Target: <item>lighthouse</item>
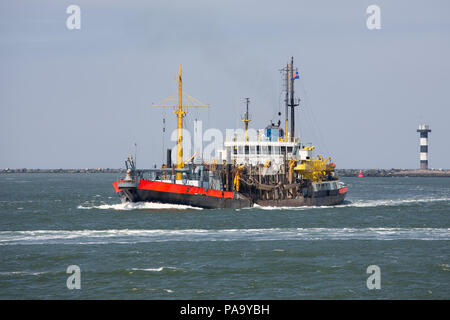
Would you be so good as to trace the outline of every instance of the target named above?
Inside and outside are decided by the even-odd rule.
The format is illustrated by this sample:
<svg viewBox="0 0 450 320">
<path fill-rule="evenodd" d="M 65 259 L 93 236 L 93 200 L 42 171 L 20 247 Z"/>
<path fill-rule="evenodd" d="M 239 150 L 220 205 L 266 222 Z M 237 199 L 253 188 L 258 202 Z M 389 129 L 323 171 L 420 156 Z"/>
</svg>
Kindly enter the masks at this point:
<svg viewBox="0 0 450 320">
<path fill-rule="evenodd" d="M 432 131 L 430 130 L 429 125 L 423 124 L 421 124 L 417 130 L 420 134 L 420 169 L 424 170 L 428 170 L 428 133 Z"/>
</svg>

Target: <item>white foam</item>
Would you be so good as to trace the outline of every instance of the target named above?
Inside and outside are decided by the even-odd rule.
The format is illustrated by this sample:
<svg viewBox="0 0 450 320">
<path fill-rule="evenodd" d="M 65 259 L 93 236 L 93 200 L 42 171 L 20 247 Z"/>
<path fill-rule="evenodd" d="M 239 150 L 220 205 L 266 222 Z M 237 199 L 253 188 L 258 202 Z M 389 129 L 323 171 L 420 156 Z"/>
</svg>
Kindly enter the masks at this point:
<svg viewBox="0 0 450 320">
<path fill-rule="evenodd" d="M 13 271 L 9 272 L 0 272 L 0 276 L 6 276 L 23 275 L 31 275 L 36 276 L 47 273 L 45 272 L 36 272 L 18 271 Z"/>
<path fill-rule="evenodd" d="M 132 268 L 131 270 L 135 271 L 139 271 L 156 272 L 160 272 L 164 270 L 164 269 L 175 270 L 179 270 L 179 269 L 172 267 L 167 267 L 161 266 L 163 267 L 155 268 Z"/>
<path fill-rule="evenodd" d="M 368 207 L 391 206 L 395 206 L 413 204 L 418 203 L 441 202 L 450 201 L 450 197 L 443 197 L 441 198 L 401 199 L 391 199 L 369 200 L 349 200 L 344 204 L 329 206 L 313 206 L 291 207 L 262 206 L 255 204 L 252 208 L 256 209 L 269 210 L 301 210 L 318 209 L 350 207 Z M 347 202 L 350 201 L 350 203 Z"/>
<path fill-rule="evenodd" d="M 153 268 L 143 269 L 137 268 L 133 268 L 130 270 L 137 271 L 144 271 L 159 272 L 163 270 L 164 268 L 165 267 L 161 267 L 157 268 Z"/>
<path fill-rule="evenodd" d="M 390 199 L 370 200 L 364 201 L 366 200 L 358 200 L 354 202 L 347 204 L 342 205 L 342 207 L 367 207 L 390 206 L 395 206 L 413 204 L 418 203 L 441 202 L 450 201 L 450 197 L 444 197 L 440 198 L 429 198 L 397 199 Z"/>
<path fill-rule="evenodd" d="M 202 208 L 185 205 L 180 205 L 163 203 L 147 202 L 134 202 L 136 203 L 129 202 L 124 203 L 114 204 L 107 204 L 88 206 L 79 205 L 77 208 L 80 209 L 90 209 L 113 210 L 154 210 L 169 209 L 182 210 L 191 209 L 202 210 Z"/>
<path fill-rule="evenodd" d="M 298 207 L 280 206 L 282 207 L 274 206 L 261 206 L 257 204 L 254 204 L 252 208 L 243 208 L 246 209 L 252 209 L 271 210 L 304 210 L 322 208 L 331 208 L 334 206 L 302 206 Z"/>
<path fill-rule="evenodd" d="M 450 271 L 450 266 L 447 264 L 439 264 L 438 267 L 442 269 L 444 271 Z"/>
<path fill-rule="evenodd" d="M 391 199 L 367 200 L 347 200 L 344 204 L 329 206 L 310 206 L 292 207 L 286 206 L 282 207 L 274 206 L 262 206 L 255 204 L 250 208 L 242 208 L 246 209 L 277 210 L 299 210 L 322 209 L 353 207 L 369 207 L 390 206 L 411 205 L 409 204 L 450 201 L 450 197 L 442 197 L 440 198 L 435 198 Z M 127 202 L 125 203 L 93 205 L 80 205 L 76 208 L 89 210 L 89 209 L 112 210 L 122 211 L 125 210 L 164 210 L 168 209 L 181 210 L 191 209 L 202 210 L 202 208 L 186 205 L 181 205 L 164 203 L 150 202 Z M 239 211 L 241 209 L 235 209 Z"/>
<path fill-rule="evenodd" d="M 288 240 L 450 240 L 450 228 L 268 228 L 266 229 L 219 229 L 215 230 L 201 229 L 152 229 L 148 230 L 142 229 L 131 230 L 127 229 L 95 230 L 46 230 L 24 231 L 0 231 L 0 245 L 73 244 L 98 244 L 121 243 L 144 243 L 174 241 L 265 241 Z"/>
</svg>

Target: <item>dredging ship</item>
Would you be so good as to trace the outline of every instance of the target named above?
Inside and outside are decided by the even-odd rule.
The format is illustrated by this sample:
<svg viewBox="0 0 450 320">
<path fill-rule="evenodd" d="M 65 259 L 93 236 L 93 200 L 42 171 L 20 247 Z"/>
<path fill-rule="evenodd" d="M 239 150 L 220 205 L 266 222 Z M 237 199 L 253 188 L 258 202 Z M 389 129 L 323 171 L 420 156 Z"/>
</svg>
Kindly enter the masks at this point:
<svg viewBox="0 0 450 320">
<path fill-rule="evenodd" d="M 113 187 L 123 202 L 152 202 L 187 205 L 204 208 L 243 208 L 257 205 L 262 206 L 287 207 L 338 205 L 344 201 L 348 188 L 335 174 L 335 166 L 331 159 L 313 155 L 314 146 L 306 145 L 295 135 L 295 108 L 300 102 L 294 98 L 294 81 L 299 78 L 292 59 L 282 70 L 285 77 L 285 128 L 281 128 L 281 120 L 276 124 L 272 123 L 263 130 L 258 130 L 256 138 L 250 139 L 248 133 L 248 125 L 251 120 L 248 108 L 248 100 L 243 118 L 245 133 L 243 137 L 234 136 L 225 140 L 222 150 L 218 150 L 216 159 L 206 163 L 196 153 L 184 162 L 183 153 L 183 118 L 191 107 L 202 107 L 207 106 L 183 92 L 181 66 L 177 75 L 178 89 L 178 101 L 172 97 L 167 98 L 164 103 L 153 106 L 170 107 L 177 118 L 177 162 L 172 166 L 171 148 L 167 150 L 167 163 L 160 168 L 140 170 L 136 168 L 136 155 L 127 158 L 125 162 L 126 170 L 126 178 L 113 182 Z M 288 115 L 289 107 L 290 111 L 290 121 Z"/>
</svg>

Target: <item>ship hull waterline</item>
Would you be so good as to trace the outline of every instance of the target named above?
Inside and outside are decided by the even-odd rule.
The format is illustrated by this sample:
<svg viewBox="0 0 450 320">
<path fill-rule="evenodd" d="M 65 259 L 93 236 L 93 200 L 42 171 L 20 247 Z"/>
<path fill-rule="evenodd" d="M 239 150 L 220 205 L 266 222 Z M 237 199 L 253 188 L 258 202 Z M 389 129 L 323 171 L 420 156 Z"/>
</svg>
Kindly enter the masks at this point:
<svg viewBox="0 0 450 320">
<path fill-rule="evenodd" d="M 140 185 L 133 187 L 118 187 L 119 180 L 113 183 L 114 189 L 123 202 L 149 202 L 191 206 L 207 209 L 212 209 L 227 208 L 236 209 L 253 207 L 255 204 L 264 207 L 292 207 L 315 206 L 330 206 L 342 204 L 345 198 L 347 191 L 347 187 L 326 192 L 315 193 L 310 197 L 301 197 L 293 199 L 265 200 L 258 200 L 254 202 L 233 192 L 224 192 L 216 190 L 206 190 L 202 188 L 168 183 L 148 181 L 142 184 L 142 179 Z"/>
</svg>

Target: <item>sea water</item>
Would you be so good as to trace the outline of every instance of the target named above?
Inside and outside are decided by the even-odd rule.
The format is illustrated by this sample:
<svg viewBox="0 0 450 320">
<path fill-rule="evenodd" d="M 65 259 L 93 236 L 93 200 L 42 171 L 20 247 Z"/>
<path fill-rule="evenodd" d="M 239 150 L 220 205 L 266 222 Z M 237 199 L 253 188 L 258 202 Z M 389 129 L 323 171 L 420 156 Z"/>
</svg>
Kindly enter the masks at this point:
<svg viewBox="0 0 450 320">
<path fill-rule="evenodd" d="M 350 188 L 345 204 L 329 207 L 275 208 L 223 209 L 208 210 L 188 206 L 151 203 L 121 203 L 110 184 L 119 177 L 115 174 L 22 173 L 24 174 L 0 174 L 0 299 L 450 299 L 450 179 L 393 177 L 383 178 L 341 178 Z M 79 266 L 80 289 L 68 289 L 67 279 L 73 275 L 66 270 L 71 265 Z M 369 289 L 368 278 L 373 276 L 368 266 L 379 266 L 379 289 Z"/>
</svg>

